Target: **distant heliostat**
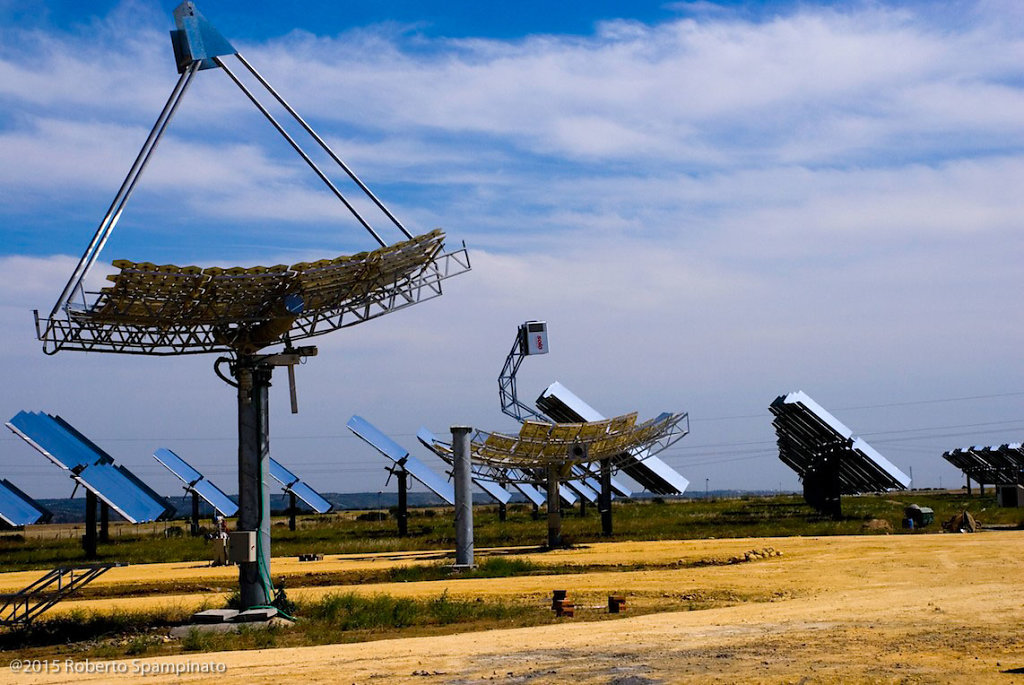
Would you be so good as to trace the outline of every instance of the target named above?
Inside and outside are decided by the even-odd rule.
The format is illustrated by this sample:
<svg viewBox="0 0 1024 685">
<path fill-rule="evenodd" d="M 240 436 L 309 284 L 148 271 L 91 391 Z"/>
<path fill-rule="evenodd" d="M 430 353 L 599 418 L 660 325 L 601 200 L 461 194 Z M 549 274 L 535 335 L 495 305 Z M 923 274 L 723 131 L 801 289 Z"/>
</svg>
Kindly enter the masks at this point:
<svg viewBox="0 0 1024 685">
<path fill-rule="evenodd" d="M 851 430 L 802 391 L 776 397 L 769 408 L 775 418 L 773 422 L 776 431 L 780 459 L 798 474 L 803 484 L 805 498 L 809 504 L 834 516 L 841 516 L 840 496 L 906 488 L 910 486 L 910 478 L 861 438 L 854 437 Z"/>
</svg>

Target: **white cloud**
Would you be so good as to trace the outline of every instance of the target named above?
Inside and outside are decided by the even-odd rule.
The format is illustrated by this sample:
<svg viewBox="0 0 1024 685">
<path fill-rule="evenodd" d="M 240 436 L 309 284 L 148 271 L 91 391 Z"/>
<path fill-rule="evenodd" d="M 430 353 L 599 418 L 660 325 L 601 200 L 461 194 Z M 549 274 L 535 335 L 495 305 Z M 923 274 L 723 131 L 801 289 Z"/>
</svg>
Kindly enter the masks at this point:
<svg viewBox="0 0 1024 685">
<path fill-rule="evenodd" d="M 381 27 L 322 37 L 299 33 L 243 46 L 243 51 L 414 231 L 443 225 L 452 241 L 468 240 L 475 270 L 451 282 L 444 298 L 316 341 L 323 353 L 299 370 L 301 415 L 289 416 L 280 383 L 274 403 L 275 452 L 322 476 L 329 489 L 351 481 L 336 465 L 351 450 L 360 480 L 378 476 L 375 458 L 335 435 L 351 413 L 360 413 L 391 432 L 410 434 L 423 422 L 441 433 L 453 422 L 508 429 L 510 421 L 498 414 L 495 377 L 519 322 L 538 317 L 551 322 L 552 354 L 523 366 L 523 397 L 558 378 L 605 413 L 689 409 L 696 421 L 690 444 L 763 442 L 767 456 L 736 475 L 733 463 L 705 465 L 686 476 L 751 486 L 787 476 L 772 454 L 768 415 L 740 424 L 697 420 L 762 412 L 775 395 L 802 387 L 828 407 L 983 394 L 1020 386 L 1018 306 L 1022 159 L 1021 35 L 998 4 L 978 3 L 956 24 L 943 25 L 923 10 L 868 4 L 836 10 L 808 6 L 760 20 L 691 4 L 679 10 L 693 18 L 655 25 L 609 21 L 588 37 L 539 36 L 516 40 L 428 40 Z M 41 408 L 66 414 L 90 435 L 127 441 L 119 457 L 146 465 L 155 440 L 179 435 L 184 456 L 228 474 L 233 456 L 232 393 L 210 373 L 210 359 L 151 360 L 67 353 L 44 359 L 33 336 L 30 308 L 48 309 L 72 267 L 80 253 L 175 80 L 160 19 L 131 6 L 89 29 L 114 36 L 117 22 L 134 22 L 139 36 L 110 61 L 82 33 L 14 36 L 24 53 L 0 52 L 0 187 L 10 240 L 0 261 L 0 368 L 11 388 L 0 409 Z M 284 262 L 372 245 L 223 75 L 204 71 L 185 101 L 104 256 L 203 263 Z M 895 411 L 903 425 L 968 423 L 974 407 Z M 942 450 L 916 453 L 897 444 L 895 461 L 931 469 Z M 847 420 L 858 433 L 897 420 L 882 412 Z M 68 215 L 85 224 L 84 234 L 53 227 L 52 240 L 33 239 Z M 1019 412 L 1019 401 L 982 408 L 996 419 Z M 681 448 L 679 463 L 700 458 Z"/>
</svg>

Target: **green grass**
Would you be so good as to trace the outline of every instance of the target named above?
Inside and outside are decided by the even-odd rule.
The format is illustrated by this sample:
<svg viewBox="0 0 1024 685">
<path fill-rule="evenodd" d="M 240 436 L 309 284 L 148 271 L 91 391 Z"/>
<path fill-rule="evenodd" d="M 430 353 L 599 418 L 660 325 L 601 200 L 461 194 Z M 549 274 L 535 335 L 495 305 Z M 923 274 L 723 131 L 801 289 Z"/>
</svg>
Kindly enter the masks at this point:
<svg viewBox="0 0 1024 685">
<path fill-rule="evenodd" d="M 298 602 L 295 607 L 297 621 L 293 624 L 240 626 L 236 632 L 220 633 L 193 628 L 177 641 L 163 638 L 171 627 L 185 623 L 189 617 L 172 611 L 103 614 L 80 612 L 37 621 L 25 629 L 0 633 L 0 649 L 10 658 L 53 658 L 58 655 L 79 658 L 120 658 L 169 654 L 356 642 L 410 634 L 439 634 L 461 629 L 483 629 L 504 626 L 534 625 L 551 621 L 550 611 L 544 607 L 493 600 L 467 600 L 451 598 L 446 592 L 429 599 L 399 598 L 384 594 L 367 596 L 345 592 L 329 594 L 315 601 Z"/>
<path fill-rule="evenodd" d="M 428 600 L 337 592 L 311 602 L 297 602 L 292 613 L 300 620 L 292 626 L 246 627 L 231 635 L 194 631 L 175 641 L 164 637 L 171 627 L 185 622 L 189 616 L 176 609 L 149 612 L 77 613 L 41 619 L 23 630 L 0 632 L 0 651 L 25 658 L 52 658 L 56 655 L 103 658 L 117 658 L 234 649 L 248 649 L 360 641 L 399 635 L 421 635 L 509 626 L 534 625 L 555 620 L 545 607 L 512 602 L 454 599 L 445 594 Z M 1021 510 L 996 508 L 994 496 L 969 498 L 955 493 L 909 492 L 843 498 L 843 518 L 836 520 L 819 515 L 797 496 L 745 497 L 730 499 L 615 502 L 613 539 L 636 540 L 845 535 L 865 533 L 865 523 L 878 519 L 888 522 L 894 535 L 938 533 L 942 521 L 967 508 L 982 525 L 1023 528 Z M 449 515 L 414 510 L 408 538 L 396 537 L 390 521 L 358 521 L 347 515 L 306 518 L 295 533 L 275 524 L 273 546 L 274 556 L 313 552 L 332 554 L 454 548 L 454 528 Z M 448 558 L 370 571 L 324 574 L 306 573 L 284 579 L 290 588 L 304 585 L 443 580 L 454 577 L 493 577 L 586 572 L 594 567 L 539 563 L 509 556 L 480 554 L 475 569 L 454 571 Z M 213 550 L 201 539 L 138 535 L 120 537 L 98 547 L 102 559 L 135 562 L 207 560 Z M 511 506 L 507 522 L 499 522 L 494 508 L 477 507 L 474 531 L 476 547 L 531 546 L 536 550 L 546 534 L 545 520 L 534 521 L 527 506 Z M 6 570 L 45 568 L 83 561 L 78 540 L 27 537 L 17 534 L 0 535 L 0 554 Z M 591 508 L 589 516 L 565 515 L 564 536 L 578 544 L 602 540 L 599 516 Z M 935 509 L 935 524 L 913 533 L 900 528 L 904 507 L 912 503 Z M 760 601 L 756 598 L 707 597 L 696 595 L 676 598 L 661 610 L 694 610 L 733 601 Z M 167 585 L 132 587 L 132 594 L 170 591 Z M 648 568 L 642 558 L 622 570 Z M 85 590 L 84 595 L 110 593 L 99 587 Z M 702 560 L 696 563 L 734 563 L 730 560 Z"/>
<path fill-rule="evenodd" d="M 96 656 L 128 656 L 144 654 L 157 644 L 163 641 L 155 634 L 186 622 L 194 612 L 171 608 L 148 611 L 129 612 L 120 610 L 100 613 L 80 610 L 51 617 L 44 616 L 25 627 L 15 630 L 0 631 L 0 651 L 33 655 L 31 648 L 46 648 L 46 654 L 54 654 L 53 647 L 57 647 L 57 653 L 73 653 L 83 648 L 94 650 Z"/>
<path fill-rule="evenodd" d="M 647 501 L 617 501 L 613 508 L 614 539 L 641 540 L 862 534 L 865 522 L 874 519 L 886 520 L 895 534 L 907 534 L 901 528 L 904 506 L 913 503 L 934 508 L 936 523 L 920 532 L 938 532 L 940 522 L 967 508 L 984 525 L 1021 527 L 1024 517 L 1022 510 L 997 508 L 994 495 L 982 497 L 924 491 L 843 497 L 843 518 L 835 521 L 812 510 L 799 496 L 745 497 L 732 499 Z M 301 553 L 352 554 L 455 548 L 455 532 L 450 510 L 412 510 L 408 537 L 397 537 L 393 521 L 358 521 L 349 514 L 302 518 L 296 532 L 276 522 L 271 535 L 273 556 L 296 556 Z M 100 560 L 134 563 L 211 560 L 213 547 L 201 538 L 135 535 L 119 537 L 98 547 Z M 59 539 L 0 534 L 0 553 L 4 571 L 47 568 L 85 560 L 78 539 L 65 536 Z M 476 547 L 539 546 L 546 538 L 546 521 L 532 519 L 528 506 L 511 505 L 506 522 L 499 522 L 495 507 L 476 507 L 474 534 Z M 563 517 L 563 536 L 572 543 L 603 541 L 599 516 L 592 506 L 584 518 L 569 510 Z M 413 580 L 395 576 L 390 580 Z M 421 568 L 408 573 L 425 573 Z"/>
</svg>

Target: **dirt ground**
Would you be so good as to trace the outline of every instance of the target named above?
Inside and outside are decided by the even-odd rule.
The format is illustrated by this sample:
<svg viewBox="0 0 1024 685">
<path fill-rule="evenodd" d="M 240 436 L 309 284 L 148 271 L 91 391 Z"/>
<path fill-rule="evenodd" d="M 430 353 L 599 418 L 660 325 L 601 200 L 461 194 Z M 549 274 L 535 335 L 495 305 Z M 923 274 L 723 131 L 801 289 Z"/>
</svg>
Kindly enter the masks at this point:
<svg viewBox="0 0 1024 685">
<path fill-rule="evenodd" d="M 988 532 L 972 535 L 950 534 L 721 540 L 594 544 L 581 549 L 526 556 L 540 563 L 579 563 L 604 567 L 585 574 L 364 585 L 344 589 L 412 596 L 504 597 L 517 601 L 549 603 L 552 589 L 565 589 L 578 605 L 601 606 L 609 594 L 625 594 L 631 608 L 653 608 L 672 599 L 703 593 L 733 597 L 733 606 L 696 611 L 663 613 L 587 622 L 604 611 L 592 607 L 554 625 L 452 635 L 304 648 L 201 654 L 122 661 L 97 673 L 97 663 L 59 664 L 58 672 L 32 674 L 0 669 L 0 683 L 106 683 L 138 679 L 148 683 L 187 683 L 207 680 L 213 668 L 219 683 L 484 683 L 596 683 L 622 685 L 686 682 L 914 682 L 1024 683 L 1024 581 L 1020 568 L 1024 547 L 1023 532 Z M 233 569 L 198 569 L 195 564 L 162 564 L 115 569 L 98 581 L 129 587 L 133 579 L 191 578 L 209 572 L 211 582 L 232 582 Z M 275 558 L 272 573 L 332 570 L 415 563 L 418 554 L 340 556 L 309 563 Z M 219 593 L 68 602 L 63 608 L 134 608 L 171 603 L 192 607 L 219 600 Z M 733 565 L 693 567 L 694 560 L 726 558 L 769 547 L 783 554 Z M 678 568 L 638 571 L 618 568 L 617 564 L 678 564 Z M 319 587 L 290 590 L 289 595 L 312 598 L 333 590 Z M 24 574 L 0 574 L 0 589 L 19 585 Z"/>
</svg>

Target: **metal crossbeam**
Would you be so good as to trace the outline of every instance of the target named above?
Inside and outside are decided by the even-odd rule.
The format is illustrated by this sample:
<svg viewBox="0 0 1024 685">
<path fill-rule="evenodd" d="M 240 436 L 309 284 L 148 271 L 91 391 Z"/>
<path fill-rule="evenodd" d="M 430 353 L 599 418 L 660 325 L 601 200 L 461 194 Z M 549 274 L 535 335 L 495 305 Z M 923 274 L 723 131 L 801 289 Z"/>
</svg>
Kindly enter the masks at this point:
<svg viewBox="0 0 1024 685">
<path fill-rule="evenodd" d="M 108 321 L 97 321 L 83 315 L 61 316 L 47 320 L 41 319 L 36 311 L 36 325 L 47 354 L 68 350 L 163 356 L 233 351 L 233 347 L 221 338 L 215 324 L 173 323 L 164 326 L 127 324 Z M 442 281 L 471 270 L 468 252 L 464 244 L 460 249 L 435 256 L 419 273 L 403 276 L 364 295 L 340 302 L 336 307 L 321 309 L 297 316 L 288 335 L 292 341 L 302 340 L 367 321 L 443 295 Z M 91 293 L 97 299 L 100 293 Z"/>
<path fill-rule="evenodd" d="M 0 625 L 11 627 L 27 625 L 40 615 L 71 594 L 112 568 L 126 566 L 123 562 L 108 563 L 60 567 L 50 571 L 42 577 L 17 593 L 0 595 L 4 602 L 0 610 Z"/>
</svg>

